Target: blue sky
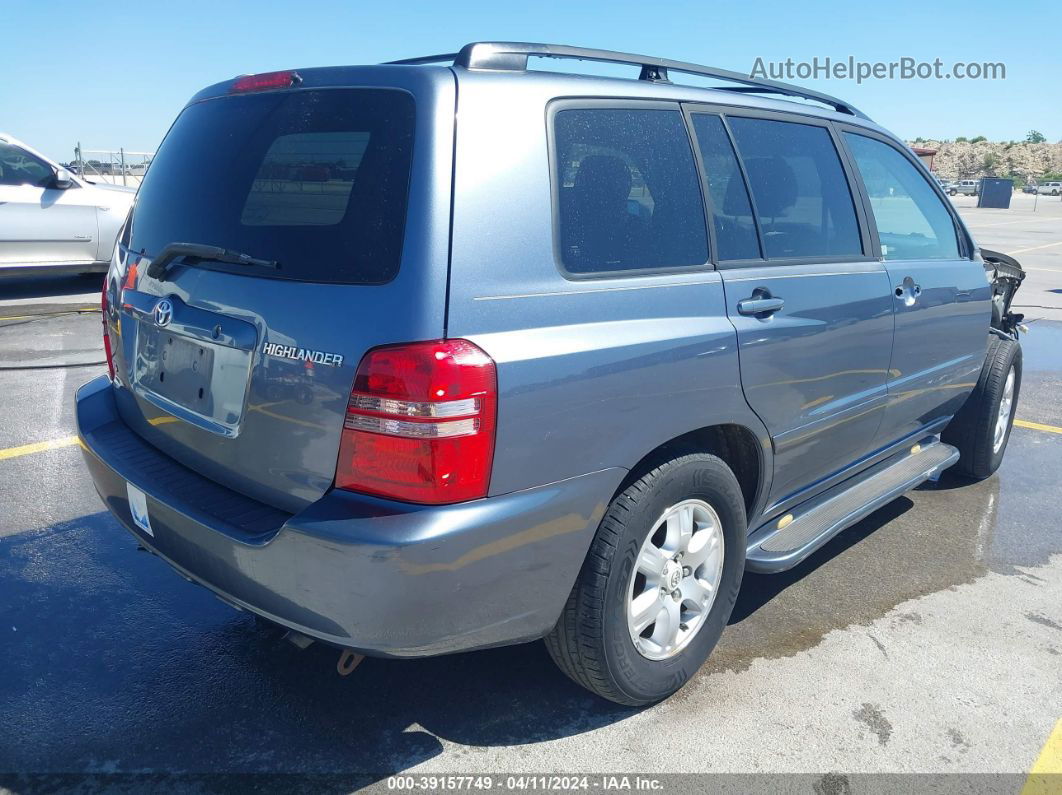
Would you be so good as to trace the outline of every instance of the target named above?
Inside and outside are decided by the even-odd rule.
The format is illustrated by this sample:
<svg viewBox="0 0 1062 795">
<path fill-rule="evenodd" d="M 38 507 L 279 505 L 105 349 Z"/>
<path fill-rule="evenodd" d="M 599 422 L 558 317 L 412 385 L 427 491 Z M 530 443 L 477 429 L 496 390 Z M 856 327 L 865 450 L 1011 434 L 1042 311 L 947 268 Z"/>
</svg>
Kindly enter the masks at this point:
<svg viewBox="0 0 1062 795">
<path fill-rule="evenodd" d="M 890 62 L 905 56 L 927 61 L 1001 61 L 1007 65 L 1005 81 L 933 80 L 888 81 L 794 80 L 845 98 L 903 137 L 946 137 L 985 135 L 992 140 L 1022 140 L 1029 129 L 1041 130 L 1050 142 L 1062 140 L 1062 53 L 1056 38 L 1062 23 L 1062 4 L 1058 0 L 860 3 L 776 2 L 554 2 L 547 0 L 476 2 L 388 2 L 196 0 L 168 3 L 103 0 L 97 3 L 4 0 L 0 93 L 0 128 L 59 160 L 70 160 L 76 140 L 88 148 L 154 149 L 183 104 L 200 87 L 238 74 L 291 67 L 364 63 L 453 50 L 468 41 L 493 39 L 543 41 L 631 51 L 715 65 L 748 73 L 758 56 L 768 60 L 827 58 Z"/>
</svg>

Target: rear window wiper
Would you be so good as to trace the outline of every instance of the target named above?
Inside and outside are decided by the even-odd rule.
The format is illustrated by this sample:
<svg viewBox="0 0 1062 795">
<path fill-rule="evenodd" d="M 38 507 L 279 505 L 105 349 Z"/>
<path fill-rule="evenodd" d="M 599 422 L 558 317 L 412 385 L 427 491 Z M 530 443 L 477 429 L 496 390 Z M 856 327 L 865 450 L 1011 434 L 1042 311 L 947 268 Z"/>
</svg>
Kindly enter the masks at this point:
<svg viewBox="0 0 1062 795">
<path fill-rule="evenodd" d="M 176 242 L 166 245 L 153 259 L 146 273 L 154 279 L 164 279 L 170 264 L 179 259 L 188 259 L 200 261 L 210 261 L 264 268 L 276 269 L 280 268 L 280 263 L 274 260 L 259 259 L 246 254 L 215 246 L 183 242 Z"/>
</svg>

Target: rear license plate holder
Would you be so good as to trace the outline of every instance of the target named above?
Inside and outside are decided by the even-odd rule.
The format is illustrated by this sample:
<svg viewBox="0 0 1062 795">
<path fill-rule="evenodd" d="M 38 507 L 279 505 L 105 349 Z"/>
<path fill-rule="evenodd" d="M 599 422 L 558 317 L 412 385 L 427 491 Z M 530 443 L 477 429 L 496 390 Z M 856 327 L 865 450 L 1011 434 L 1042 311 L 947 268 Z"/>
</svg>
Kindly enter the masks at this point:
<svg viewBox="0 0 1062 795">
<path fill-rule="evenodd" d="M 162 397 L 191 410 L 209 415 L 211 403 L 211 384 L 215 353 L 212 347 L 170 332 L 158 331 L 153 334 L 141 334 L 138 343 L 138 357 L 141 366 L 139 382 L 141 386 Z"/>
</svg>

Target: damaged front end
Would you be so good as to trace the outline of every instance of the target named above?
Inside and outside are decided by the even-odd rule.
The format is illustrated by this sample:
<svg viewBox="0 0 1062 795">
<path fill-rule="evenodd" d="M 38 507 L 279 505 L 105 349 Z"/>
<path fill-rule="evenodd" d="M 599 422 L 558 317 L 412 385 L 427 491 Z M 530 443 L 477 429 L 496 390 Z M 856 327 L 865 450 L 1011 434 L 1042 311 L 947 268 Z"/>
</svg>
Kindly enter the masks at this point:
<svg viewBox="0 0 1062 795">
<path fill-rule="evenodd" d="M 1017 260 L 1003 253 L 981 248 L 980 252 L 984 263 L 986 273 L 992 286 L 992 313 L 991 326 L 996 332 L 1016 340 L 1020 331 L 1026 331 L 1022 323 L 1024 314 L 1012 312 L 1011 307 L 1014 296 L 1025 278 L 1026 273 Z"/>
</svg>

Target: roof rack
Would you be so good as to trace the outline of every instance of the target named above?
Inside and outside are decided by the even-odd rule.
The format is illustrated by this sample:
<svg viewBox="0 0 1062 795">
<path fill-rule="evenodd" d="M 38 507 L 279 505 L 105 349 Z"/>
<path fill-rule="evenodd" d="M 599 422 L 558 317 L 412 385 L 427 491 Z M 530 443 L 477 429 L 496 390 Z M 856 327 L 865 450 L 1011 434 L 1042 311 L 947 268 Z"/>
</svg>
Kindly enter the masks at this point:
<svg viewBox="0 0 1062 795">
<path fill-rule="evenodd" d="M 634 65 L 641 68 L 639 80 L 667 83 L 669 71 L 691 74 L 739 84 L 735 86 L 719 86 L 722 90 L 790 96 L 820 102 L 840 112 L 865 119 L 869 118 L 850 104 L 828 94 L 777 81 L 756 78 L 737 72 L 685 62 L 607 50 L 583 48 L 564 45 L 514 42 L 474 42 L 466 45 L 457 53 L 424 56 L 388 62 L 392 64 L 428 64 L 448 61 L 465 68 L 499 71 L 526 71 L 529 57 L 562 58 Z"/>
</svg>

